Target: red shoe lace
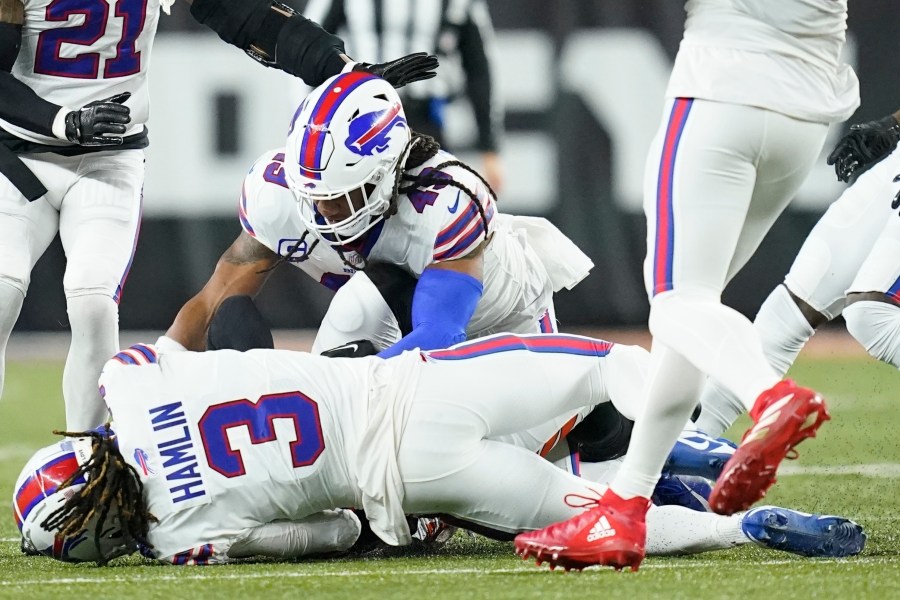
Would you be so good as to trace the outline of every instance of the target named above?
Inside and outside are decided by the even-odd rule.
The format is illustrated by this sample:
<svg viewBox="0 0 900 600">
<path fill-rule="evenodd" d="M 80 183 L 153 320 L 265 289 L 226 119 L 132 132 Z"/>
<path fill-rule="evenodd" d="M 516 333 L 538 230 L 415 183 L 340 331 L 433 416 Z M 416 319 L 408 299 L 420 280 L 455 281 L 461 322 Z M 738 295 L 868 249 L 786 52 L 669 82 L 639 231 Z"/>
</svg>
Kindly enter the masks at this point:
<svg viewBox="0 0 900 600">
<path fill-rule="evenodd" d="M 593 497 L 576 493 L 568 494 L 564 497 L 565 504 L 573 508 L 581 508 L 588 510 L 599 505 L 603 494 L 594 488 L 587 488 L 597 496 Z"/>
</svg>

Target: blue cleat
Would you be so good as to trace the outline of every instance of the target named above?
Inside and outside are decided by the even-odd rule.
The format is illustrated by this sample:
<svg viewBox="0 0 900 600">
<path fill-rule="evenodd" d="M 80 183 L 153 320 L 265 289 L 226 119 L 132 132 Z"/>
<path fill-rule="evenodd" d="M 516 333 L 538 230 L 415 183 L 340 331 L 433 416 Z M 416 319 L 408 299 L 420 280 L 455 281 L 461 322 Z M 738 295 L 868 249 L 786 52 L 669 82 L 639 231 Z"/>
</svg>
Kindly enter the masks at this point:
<svg viewBox="0 0 900 600">
<path fill-rule="evenodd" d="M 677 476 L 664 473 L 659 480 L 651 498 L 653 504 L 660 506 L 667 505 L 673 505 L 682 506 L 700 512 L 711 512 L 708 500 L 712 487 L 709 481 L 700 477 L 684 476 Z"/>
<path fill-rule="evenodd" d="M 684 431 L 676 442 L 663 468 L 663 472 L 671 474 L 697 476 L 715 481 L 736 449 L 736 444 L 725 438 L 713 438 L 699 431 Z"/>
<path fill-rule="evenodd" d="M 864 549 L 867 537 L 860 525 L 846 518 L 833 516 L 810 514 L 783 508 L 764 506 L 751 509 L 743 515 L 741 524 L 743 532 L 758 545 L 808 557 L 843 557 L 857 555 Z"/>
</svg>

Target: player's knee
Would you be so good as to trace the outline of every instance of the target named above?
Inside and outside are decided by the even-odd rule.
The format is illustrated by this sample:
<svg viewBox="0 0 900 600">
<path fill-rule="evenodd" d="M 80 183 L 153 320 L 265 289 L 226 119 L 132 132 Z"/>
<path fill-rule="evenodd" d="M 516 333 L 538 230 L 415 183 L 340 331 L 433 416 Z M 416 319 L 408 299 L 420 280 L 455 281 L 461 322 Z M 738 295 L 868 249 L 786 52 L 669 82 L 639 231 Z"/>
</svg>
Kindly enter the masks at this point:
<svg viewBox="0 0 900 600">
<path fill-rule="evenodd" d="M 207 346 L 208 350 L 230 349 L 242 351 L 258 348 L 274 348 L 274 343 L 271 331 L 267 323 L 250 296 L 242 295 L 227 298 L 222 302 L 211 320 L 207 338 Z"/>
<path fill-rule="evenodd" d="M 110 296 L 104 293 L 84 293 L 72 296 L 67 294 L 66 303 L 70 324 L 73 330 L 92 331 L 98 330 L 99 327 L 117 319 L 117 306 Z"/>
<path fill-rule="evenodd" d="M 63 286 L 67 298 L 92 295 L 105 295 L 111 298 L 117 298 L 120 284 L 124 281 L 124 272 L 109 266 L 103 261 L 89 264 L 81 264 L 73 262 L 68 262 L 63 279 Z"/>
<path fill-rule="evenodd" d="M 699 290 L 673 290 L 657 295 L 652 299 L 649 320 L 649 329 L 656 335 L 654 330 L 660 328 L 666 329 L 669 325 L 683 323 L 687 318 L 708 306 L 721 303 L 719 297 L 711 291 Z"/>
<path fill-rule="evenodd" d="M 11 287 L 17 290 L 24 296 L 27 292 L 30 282 L 30 269 L 25 265 L 20 265 L 13 263 L 4 263 L 0 268 L 0 283 Z"/>
<path fill-rule="evenodd" d="M 896 366 L 900 369 L 900 306 L 888 301 L 881 301 L 853 298 L 851 294 L 848 306 L 844 309 L 843 314 L 848 331 L 873 357 Z"/>
<path fill-rule="evenodd" d="M 314 354 L 355 340 L 364 339 L 371 340 L 379 350 L 387 347 L 396 342 L 401 336 L 398 320 L 379 290 L 365 273 L 358 273 L 336 293 L 320 326 L 313 348 Z"/>
</svg>

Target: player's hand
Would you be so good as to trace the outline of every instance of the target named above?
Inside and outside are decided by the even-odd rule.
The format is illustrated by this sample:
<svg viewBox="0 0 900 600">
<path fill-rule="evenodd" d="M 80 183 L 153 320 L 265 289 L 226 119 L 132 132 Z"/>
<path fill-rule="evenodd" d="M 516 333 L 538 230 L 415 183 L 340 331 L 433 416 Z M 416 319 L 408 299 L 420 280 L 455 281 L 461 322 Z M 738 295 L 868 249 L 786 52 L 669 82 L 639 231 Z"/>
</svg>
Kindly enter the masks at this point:
<svg viewBox="0 0 900 600">
<path fill-rule="evenodd" d="M 321 352 L 321 356 L 334 357 L 345 357 L 354 358 L 375 355 L 378 351 L 371 341 L 362 339 L 347 343 L 337 347 Z"/>
<path fill-rule="evenodd" d="M 838 180 L 852 183 L 861 174 L 869 168 L 890 154 L 900 140 L 900 124 L 891 114 L 881 120 L 852 125 L 849 132 L 842 137 L 828 157 L 827 164 L 834 166 Z"/>
<path fill-rule="evenodd" d="M 436 56 L 430 55 L 425 52 L 420 52 L 407 55 L 395 60 L 377 64 L 359 63 L 353 67 L 353 71 L 363 71 L 375 74 L 383 78 L 395 88 L 400 88 L 412 82 L 433 78 L 436 74 L 434 70 L 438 67 L 438 60 Z"/>
<path fill-rule="evenodd" d="M 131 121 L 130 108 L 122 104 L 132 96 L 128 91 L 106 99 L 92 102 L 77 110 L 69 112 L 65 118 L 65 132 L 68 140 L 82 146 L 114 146 L 122 144 L 126 126 Z"/>
</svg>

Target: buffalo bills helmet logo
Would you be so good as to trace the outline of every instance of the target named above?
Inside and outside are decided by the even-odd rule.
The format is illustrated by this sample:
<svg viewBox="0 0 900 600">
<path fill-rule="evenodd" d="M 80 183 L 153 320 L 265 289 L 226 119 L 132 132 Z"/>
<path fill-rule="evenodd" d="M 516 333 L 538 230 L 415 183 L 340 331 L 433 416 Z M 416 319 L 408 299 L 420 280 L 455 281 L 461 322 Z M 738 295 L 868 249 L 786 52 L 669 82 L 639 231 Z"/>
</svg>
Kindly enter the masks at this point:
<svg viewBox="0 0 900 600">
<path fill-rule="evenodd" d="M 400 114 L 401 108 L 400 103 L 394 103 L 387 109 L 358 115 L 350 121 L 348 138 L 345 142 L 346 147 L 356 154 L 363 156 L 370 156 L 383 152 L 389 145 L 391 132 L 395 126 L 408 127 L 405 118 Z"/>
<path fill-rule="evenodd" d="M 139 466 L 144 476 L 155 474 L 155 471 L 151 467 L 148 453 L 140 448 L 136 448 L 133 454 L 135 461 Z"/>
</svg>

